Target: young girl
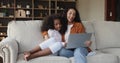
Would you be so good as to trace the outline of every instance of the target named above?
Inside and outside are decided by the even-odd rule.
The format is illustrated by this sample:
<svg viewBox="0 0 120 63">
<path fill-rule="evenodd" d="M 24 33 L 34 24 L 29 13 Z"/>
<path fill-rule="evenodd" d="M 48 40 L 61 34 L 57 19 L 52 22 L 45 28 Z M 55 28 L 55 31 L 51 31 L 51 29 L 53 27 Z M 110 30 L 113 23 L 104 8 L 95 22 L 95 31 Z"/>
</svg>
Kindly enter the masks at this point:
<svg viewBox="0 0 120 63">
<path fill-rule="evenodd" d="M 61 17 L 60 16 L 60 15 L 55 14 L 57 15 L 52 15 L 48 17 L 46 18 L 48 19 L 45 19 L 42 25 L 41 30 L 41 31 L 43 35 L 44 39 L 47 39 L 33 49 L 29 51 L 26 51 L 24 54 L 24 59 L 28 61 L 29 60 L 33 58 L 34 58 L 47 55 L 56 53 L 58 51 L 63 47 L 65 43 L 63 42 L 62 41 L 62 34 L 63 36 L 67 28 L 66 24 L 67 26 L 67 22 L 63 21 Z"/>
</svg>

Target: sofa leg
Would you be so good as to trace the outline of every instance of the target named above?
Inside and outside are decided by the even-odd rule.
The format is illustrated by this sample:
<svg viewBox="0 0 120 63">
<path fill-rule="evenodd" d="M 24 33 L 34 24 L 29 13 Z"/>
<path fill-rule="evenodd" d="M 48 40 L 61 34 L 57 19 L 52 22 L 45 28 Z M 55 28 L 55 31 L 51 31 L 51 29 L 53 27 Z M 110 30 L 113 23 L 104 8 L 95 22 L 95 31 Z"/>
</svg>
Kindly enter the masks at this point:
<svg viewBox="0 0 120 63">
<path fill-rule="evenodd" d="M 3 60 L 1 56 L 0 59 L 0 63 L 3 63 Z"/>
</svg>

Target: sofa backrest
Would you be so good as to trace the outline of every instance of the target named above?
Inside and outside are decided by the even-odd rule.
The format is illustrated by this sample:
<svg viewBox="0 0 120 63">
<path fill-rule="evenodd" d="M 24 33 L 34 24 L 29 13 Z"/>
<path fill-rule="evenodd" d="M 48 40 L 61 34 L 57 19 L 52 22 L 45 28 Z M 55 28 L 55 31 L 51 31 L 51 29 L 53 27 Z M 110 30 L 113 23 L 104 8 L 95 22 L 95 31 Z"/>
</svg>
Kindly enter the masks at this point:
<svg viewBox="0 0 120 63">
<path fill-rule="evenodd" d="M 35 21 L 30 20 L 32 21 L 12 21 L 8 24 L 8 28 L 7 33 L 8 37 L 10 37 L 16 39 L 18 41 L 19 49 L 19 53 L 26 51 L 27 51 L 33 48 L 38 44 L 43 41 L 43 37 L 42 37 L 40 29 L 42 21 L 38 20 L 33 20 Z"/>
<path fill-rule="evenodd" d="M 108 21 L 82 21 L 83 24 L 85 28 L 87 33 L 93 33 L 93 35 L 91 39 L 92 43 L 91 48 L 93 50 L 98 49 L 96 50 L 101 50 L 111 48 L 119 48 L 120 46 L 120 22 Z"/>
<path fill-rule="evenodd" d="M 42 22 L 42 20 L 37 20 L 31 21 L 33 20 L 29 21 L 31 20 L 27 21 L 12 21 L 8 24 L 8 28 L 7 33 L 8 37 L 9 37 L 13 38 L 17 40 L 19 45 L 19 53 L 26 51 L 27 51 L 33 48 L 41 42 L 43 41 L 43 38 L 40 31 L 41 26 Z M 94 34 L 93 24 L 92 21 L 82 21 L 83 24 L 85 28 L 87 33 L 93 33 L 92 36 L 91 40 L 92 42 L 91 49 L 94 50 L 96 49 L 95 39 Z"/>
<path fill-rule="evenodd" d="M 119 48 L 120 46 L 120 22 L 106 21 L 95 21 L 97 22 L 93 22 L 93 26 L 95 31 L 96 45 L 98 50 L 100 49 L 113 48 Z"/>
<path fill-rule="evenodd" d="M 112 48 L 120 47 L 120 42 L 119 44 L 120 38 L 120 22 L 116 22 L 100 21 L 82 21 L 83 24 L 85 28 L 87 33 L 93 33 L 92 36 L 91 40 L 92 42 L 91 49 L 93 50 L 97 49 Z M 40 31 L 41 26 L 42 22 L 41 20 L 36 20 L 32 21 L 33 20 L 29 21 L 12 21 L 8 24 L 8 28 L 7 32 L 8 36 L 9 37 L 13 38 L 17 40 L 19 45 L 19 53 L 29 50 L 33 48 L 41 42 L 43 41 L 43 38 Z"/>
</svg>

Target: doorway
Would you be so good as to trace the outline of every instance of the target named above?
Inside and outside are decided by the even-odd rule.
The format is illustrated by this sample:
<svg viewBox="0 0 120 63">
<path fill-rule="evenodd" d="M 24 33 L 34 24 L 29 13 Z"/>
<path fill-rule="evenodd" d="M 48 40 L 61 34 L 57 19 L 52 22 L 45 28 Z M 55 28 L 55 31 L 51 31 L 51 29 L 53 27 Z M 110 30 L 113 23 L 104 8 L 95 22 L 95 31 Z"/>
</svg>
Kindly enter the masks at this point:
<svg viewBox="0 0 120 63">
<path fill-rule="evenodd" d="M 116 3 L 116 21 L 120 21 L 120 0 L 117 0 Z"/>
<path fill-rule="evenodd" d="M 105 20 L 108 21 L 120 21 L 120 0 L 106 0 L 105 5 L 106 5 L 105 8 Z"/>
</svg>

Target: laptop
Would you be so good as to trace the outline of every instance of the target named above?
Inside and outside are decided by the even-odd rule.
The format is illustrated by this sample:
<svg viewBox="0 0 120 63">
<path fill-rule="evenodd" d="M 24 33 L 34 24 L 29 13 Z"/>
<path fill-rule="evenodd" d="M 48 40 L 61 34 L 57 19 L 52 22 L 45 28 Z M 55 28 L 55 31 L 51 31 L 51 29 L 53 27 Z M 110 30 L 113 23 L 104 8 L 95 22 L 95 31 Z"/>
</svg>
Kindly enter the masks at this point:
<svg viewBox="0 0 120 63">
<path fill-rule="evenodd" d="M 68 42 L 66 46 L 66 49 L 72 49 L 80 47 L 86 47 L 85 42 L 91 39 L 91 37 L 92 33 L 80 33 L 78 34 L 70 34 L 68 40 Z"/>
</svg>

